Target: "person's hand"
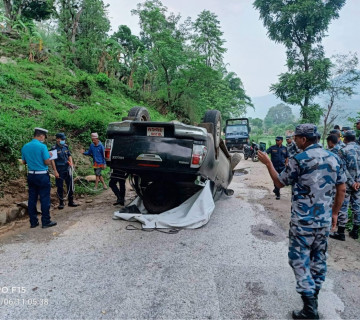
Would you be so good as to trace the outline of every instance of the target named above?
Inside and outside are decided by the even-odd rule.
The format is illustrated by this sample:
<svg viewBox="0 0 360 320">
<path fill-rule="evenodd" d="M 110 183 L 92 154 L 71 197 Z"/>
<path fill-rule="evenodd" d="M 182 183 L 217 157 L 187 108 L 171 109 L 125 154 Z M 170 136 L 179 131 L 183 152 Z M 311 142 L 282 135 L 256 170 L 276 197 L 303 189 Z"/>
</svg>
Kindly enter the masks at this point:
<svg viewBox="0 0 360 320">
<path fill-rule="evenodd" d="M 49 153 L 51 158 L 53 155 L 53 154 L 50 150 Z"/>
<path fill-rule="evenodd" d="M 355 182 L 354 182 L 352 186 L 352 188 L 356 191 L 358 191 L 359 187 L 359 183 Z"/>
<path fill-rule="evenodd" d="M 271 161 L 269 157 L 266 153 L 259 150 L 258 153 L 257 151 L 259 162 L 260 160 L 263 164 L 267 165 L 271 163 Z"/>
<path fill-rule="evenodd" d="M 59 173 L 57 172 L 59 171 L 56 171 L 54 172 L 55 178 L 59 179 L 60 177 Z"/>
<path fill-rule="evenodd" d="M 335 231 L 337 227 L 337 222 L 338 218 L 337 214 L 335 217 L 333 214 L 332 219 L 332 225 L 331 232 L 335 232 Z"/>
</svg>

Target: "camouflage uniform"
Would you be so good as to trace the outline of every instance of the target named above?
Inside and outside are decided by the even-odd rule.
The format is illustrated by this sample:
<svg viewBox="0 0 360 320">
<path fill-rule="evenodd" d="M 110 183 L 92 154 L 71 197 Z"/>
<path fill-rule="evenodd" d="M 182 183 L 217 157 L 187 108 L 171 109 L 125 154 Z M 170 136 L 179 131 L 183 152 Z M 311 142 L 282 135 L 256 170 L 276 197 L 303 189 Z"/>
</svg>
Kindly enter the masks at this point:
<svg viewBox="0 0 360 320">
<path fill-rule="evenodd" d="M 293 157 L 294 156 L 300 152 L 296 145 L 294 141 L 290 142 L 292 143 L 286 145 L 288 151 L 289 157 Z"/>
<path fill-rule="evenodd" d="M 342 140 L 338 140 L 340 141 L 336 144 L 339 145 L 339 148 L 342 148 L 346 146 L 346 145 Z"/>
<path fill-rule="evenodd" d="M 310 297 L 314 296 L 324 282 L 327 268 L 326 263 L 327 240 L 330 230 L 332 218 L 332 205 L 335 192 L 335 185 L 344 183 L 346 178 L 340 158 L 332 153 L 324 149 L 318 144 L 314 144 L 309 146 L 302 152 L 289 159 L 289 162 L 284 171 L 279 174 L 279 180 L 284 185 L 292 185 L 292 198 L 291 219 L 289 235 L 289 264 L 293 268 L 297 283 L 297 292 L 305 296 Z M 307 132 L 313 130 L 314 135 L 316 132 L 316 127 L 309 124 L 297 126 L 301 128 L 294 133 L 299 136 L 303 131 Z"/>
<path fill-rule="evenodd" d="M 346 184 L 346 195 L 341 209 L 339 213 L 338 220 L 338 227 L 345 227 L 348 220 L 348 208 L 350 202 L 353 215 L 355 225 L 360 225 L 360 190 L 357 191 L 352 188 L 352 185 L 356 182 L 360 182 L 360 146 L 355 143 L 357 142 L 349 142 L 344 148 L 340 149 L 339 154 L 345 164 L 346 168 L 346 175 L 347 179 Z"/>
<path fill-rule="evenodd" d="M 338 155 L 339 155 L 339 153 L 341 149 L 343 146 L 342 146 L 338 143 L 332 148 L 328 149 L 328 151 L 330 151 L 335 154 Z M 344 145 L 345 147 L 345 144 Z"/>
</svg>

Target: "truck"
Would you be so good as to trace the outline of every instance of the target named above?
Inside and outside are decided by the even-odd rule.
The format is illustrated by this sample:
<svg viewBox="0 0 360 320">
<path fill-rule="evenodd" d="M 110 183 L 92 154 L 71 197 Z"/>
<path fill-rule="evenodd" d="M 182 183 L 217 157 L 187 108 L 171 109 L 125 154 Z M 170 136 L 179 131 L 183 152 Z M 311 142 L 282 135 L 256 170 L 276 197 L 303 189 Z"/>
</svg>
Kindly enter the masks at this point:
<svg viewBox="0 0 360 320">
<path fill-rule="evenodd" d="M 221 137 L 221 113 L 216 110 L 209 110 L 204 114 L 203 122 L 196 126 L 184 124 L 178 121 L 162 122 L 152 122 L 147 109 L 143 107 L 133 107 L 122 121 L 109 123 L 107 130 L 107 139 L 105 143 L 105 156 L 107 164 L 110 168 L 119 170 L 130 177 L 130 182 L 137 194 L 142 200 L 147 211 L 154 214 L 160 213 L 174 208 L 204 187 L 206 182 L 210 183 L 212 195 L 215 198 L 228 187 L 233 177 L 233 169 L 242 157 L 238 154 L 230 155 Z"/>
<path fill-rule="evenodd" d="M 249 121 L 248 118 L 234 118 L 226 120 L 226 125 L 224 130 L 225 132 L 225 140 L 226 146 L 229 151 L 234 148 L 241 150 L 243 149 L 244 145 L 249 143 L 249 136 L 251 129 L 249 125 Z"/>
</svg>

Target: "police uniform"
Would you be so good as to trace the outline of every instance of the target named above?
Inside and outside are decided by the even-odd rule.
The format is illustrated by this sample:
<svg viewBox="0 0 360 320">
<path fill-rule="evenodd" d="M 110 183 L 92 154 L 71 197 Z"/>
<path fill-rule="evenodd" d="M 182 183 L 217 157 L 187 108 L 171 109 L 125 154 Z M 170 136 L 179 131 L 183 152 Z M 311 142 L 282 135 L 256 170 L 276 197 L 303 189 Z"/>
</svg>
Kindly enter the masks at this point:
<svg viewBox="0 0 360 320">
<path fill-rule="evenodd" d="M 289 157 L 289 158 L 294 156 L 299 153 L 300 153 L 300 152 L 296 145 L 294 141 L 290 142 L 292 143 L 286 145 Z"/>
<path fill-rule="evenodd" d="M 289 234 L 289 263 L 295 274 L 297 284 L 296 289 L 302 296 L 304 307 L 302 311 L 292 313 L 295 319 L 306 319 L 306 311 L 314 311 L 313 317 L 318 319 L 317 306 L 317 295 L 325 279 L 327 267 L 326 262 L 327 240 L 330 230 L 332 219 L 332 207 L 336 184 L 343 184 L 346 180 L 346 176 L 338 156 L 324 149 L 317 143 L 309 146 L 302 152 L 289 159 L 288 165 L 279 175 L 280 182 L 284 185 L 292 185 L 292 195 L 291 220 Z M 316 126 L 309 124 L 303 124 L 296 127 L 295 135 L 299 136 L 316 137 Z"/>
<path fill-rule="evenodd" d="M 333 148 L 329 148 L 328 150 L 337 155 L 339 155 L 340 151 L 340 150 L 342 147 L 338 142 Z"/>
<path fill-rule="evenodd" d="M 55 226 L 57 222 L 52 222 L 50 216 L 50 197 L 51 185 L 48 170 L 48 166 L 43 162 L 50 159 L 50 155 L 45 144 L 36 138 L 42 135 L 46 137 L 48 130 L 41 128 L 35 128 L 34 139 L 30 142 L 24 145 L 21 151 L 23 162 L 27 164 L 28 169 L 28 173 L 27 177 L 29 198 L 28 203 L 28 210 L 31 228 L 36 228 L 39 224 L 37 216 L 37 210 L 36 205 L 39 197 L 40 197 L 41 209 L 41 220 L 43 229 L 44 228 Z"/>
<path fill-rule="evenodd" d="M 125 184 L 127 176 L 128 175 L 124 172 L 120 170 L 112 169 L 109 183 L 109 187 L 110 187 L 117 198 L 117 201 L 113 204 L 116 205 L 124 205 L 124 202 L 126 190 Z M 117 183 L 119 183 L 119 188 L 117 187 Z"/>
<path fill-rule="evenodd" d="M 345 241 L 345 228 L 348 221 L 348 212 L 349 204 L 351 204 L 351 208 L 353 216 L 354 225 L 360 226 L 360 190 L 356 191 L 356 190 L 352 188 L 353 184 L 360 181 L 360 146 L 354 141 L 346 144 L 345 147 L 339 150 L 339 155 L 343 161 L 345 165 L 345 170 L 347 179 L 346 184 L 346 193 L 344 201 L 341 209 L 338 216 L 338 231 L 330 236 L 335 239 Z M 355 132 L 352 130 L 348 130 L 344 135 L 344 137 L 351 136 L 355 137 Z"/>
<path fill-rule="evenodd" d="M 288 151 L 286 147 L 282 145 L 281 146 L 275 145 L 273 145 L 266 150 L 266 153 L 271 154 L 271 161 L 275 169 L 278 173 L 280 173 L 284 170 L 285 166 L 286 159 L 290 157 L 289 156 Z M 280 199 L 280 189 L 278 188 L 274 185 L 274 190 L 272 191 L 276 194 L 276 199 Z M 276 140 L 283 140 L 283 138 L 279 136 L 280 137 L 276 137 Z"/>
<path fill-rule="evenodd" d="M 64 180 L 67 186 L 68 198 L 69 202 L 68 205 L 72 207 L 76 207 L 78 205 L 73 202 L 73 187 L 72 174 L 70 170 L 69 159 L 71 155 L 68 145 L 64 144 L 60 144 L 56 143 L 50 150 L 57 150 L 57 158 L 53 161 L 55 162 L 56 170 L 59 174 L 59 178 L 56 178 L 57 194 L 60 201 L 59 209 L 64 208 Z M 60 139 L 65 142 L 66 137 L 64 133 L 57 133 L 56 136 L 57 139 Z"/>
</svg>

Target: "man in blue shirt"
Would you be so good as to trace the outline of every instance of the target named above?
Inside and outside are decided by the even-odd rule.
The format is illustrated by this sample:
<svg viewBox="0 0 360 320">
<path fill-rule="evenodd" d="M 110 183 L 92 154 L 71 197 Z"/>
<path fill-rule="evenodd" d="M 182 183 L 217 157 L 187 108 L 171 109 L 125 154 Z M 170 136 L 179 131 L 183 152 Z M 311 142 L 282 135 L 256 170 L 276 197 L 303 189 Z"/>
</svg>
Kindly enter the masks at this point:
<svg viewBox="0 0 360 320">
<path fill-rule="evenodd" d="M 282 145 L 283 139 L 283 137 L 277 135 L 276 140 L 276 145 L 274 145 L 270 147 L 266 150 L 266 153 L 271 154 L 271 161 L 275 169 L 278 173 L 281 173 L 284 169 L 289 157 L 288 151 L 286 147 Z M 274 184 L 274 188 L 273 192 L 274 192 L 276 196 L 276 200 L 280 200 L 280 189 L 275 185 Z"/>
<path fill-rule="evenodd" d="M 92 142 L 88 150 L 85 153 L 83 149 L 82 152 L 83 154 L 88 156 L 92 156 L 93 160 L 93 165 L 94 171 L 96 178 L 95 184 L 95 188 L 96 190 L 99 182 L 100 181 L 103 185 L 103 187 L 106 191 L 107 187 L 101 173 L 102 170 L 106 168 L 105 151 L 105 150 L 101 142 L 97 133 L 91 133 L 91 136 Z"/>
<path fill-rule="evenodd" d="M 65 143 L 66 137 L 64 133 L 56 133 L 56 144 L 50 150 L 56 150 L 57 154 L 57 158 L 54 160 L 52 160 L 52 165 L 56 179 L 57 193 L 60 203 L 58 207 L 60 210 L 64 208 L 64 180 L 67 187 L 68 201 L 69 199 L 68 206 L 71 207 L 77 207 L 79 204 L 74 203 L 73 196 L 73 183 L 72 176 L 73 160 L 69 149 L 67 144 Z"/>
<path fill-rule="evenodd" d="M 48 165 L 50 165 L 50 155 L 44 142 L 47 136 L 48 131 L 42 128 L 35 128 L 34 137 L 32 141 L 24 145 L 21 151 L 23 164 L 27 164 L 28 169 L 28 173 L 27 177 L 29 198 L 28 203 L 28 210 L 31 228 L 36 228 L 39 224 L 37 216 L 37 210 L 36 205 L 40 195 L 41 209 L 41 214 L 42 228 L 46 228 L 54 226 L 58 223 L 50 220 L 50 197 L 51 185 L 48 170 Z"/>
</svg>

